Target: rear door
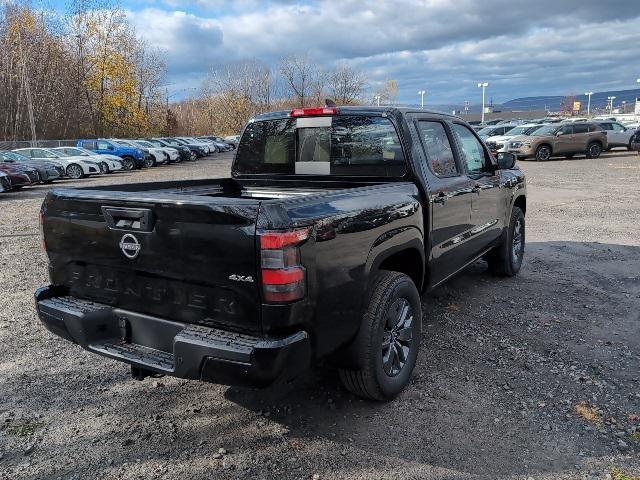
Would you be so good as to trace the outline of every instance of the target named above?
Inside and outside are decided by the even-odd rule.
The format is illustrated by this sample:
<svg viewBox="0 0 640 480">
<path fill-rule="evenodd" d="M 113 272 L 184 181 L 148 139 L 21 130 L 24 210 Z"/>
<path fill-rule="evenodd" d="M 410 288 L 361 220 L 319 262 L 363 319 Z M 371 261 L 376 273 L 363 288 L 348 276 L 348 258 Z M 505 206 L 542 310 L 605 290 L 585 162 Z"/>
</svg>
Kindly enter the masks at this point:
<svg viewBox="0 0 640 480">
<path fill-rule="evenodd" d="M 455 155 L 453 135 L 450 124 L 444 121 L 427 117 L 419 117 L 415 122 L 426 160 L 423 169 L 428 180 L 429 212 L 431 216 L 430 253 L 431 268 L 430 286 L 437 284 L 457 271 L 471 259 L 472 252 L 468 244 L 468 233 L 471 228 L 471 180 L 463 173 L 464 169 Z"/>
<path fill-rule="evenodd" d="M 500 189 L 500 172 L 493 166 L 492 157 L 483 144 L 471 129 L 460 123 L 454 123 L 453 126 L 460 156 L 463 160 L 466 176 L 471 184 L 471 220 L 472 228 L 469 234 L 469 243 L 473 258 L 481 253 L 501 235 L 504 224 L 504 204 L 503 193 Z"/>
<path fill-rule="evenodd" d="M 583 123 L 577 123 L 573 126 L 574 130 L 574 143 L 573 152 L 586 152 L 588 144 L 593 136 L 594 135 L 589 133 L 589 124 Z"/>
<path fill-rule="evenodd" d="M 45 203 L 45 239 L 52 268 L 51 283 L 68 287 L 72 295 L 128 310 L 172 320 L 256 333 L 260 332 L 259 307 L 261 303 L 257 287 L 255 237 L 259 202 L 255 200 L 189 196 L 156 191 L 135 193 L 79 190 L 73 192 L 64 190 L 50 193 Z"/>
<path fill-rule="evenodd" d="M 571 153 L 582 151 L 581 150 L 579 139 L 574 134 L 574 129 L 575 125 L 563 125 L 560 129 L 556 136 L 553 148 L 553 155 Z"/>
</svg>

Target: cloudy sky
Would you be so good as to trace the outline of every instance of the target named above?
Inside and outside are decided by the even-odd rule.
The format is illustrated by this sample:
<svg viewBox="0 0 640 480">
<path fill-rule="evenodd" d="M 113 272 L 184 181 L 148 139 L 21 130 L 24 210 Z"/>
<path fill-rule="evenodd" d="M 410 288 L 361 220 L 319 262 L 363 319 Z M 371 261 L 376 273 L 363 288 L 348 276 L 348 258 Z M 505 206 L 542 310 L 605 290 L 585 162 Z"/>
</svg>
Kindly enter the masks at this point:
<svg viewBox="0 0 640 480">
<path fill-rule="evenodd" d="M 593 91 L 636 88 L 640 72 L 640 9 L 637 0 L 432 0 L 410 1 L 360 0 L 313 1 L 199 0 L 123 0 L 122 5 L 128 12 L 138 32 L 166 53 L 169 82 L 175 90 L 199 85 L 209 67 L 233 60 L 257 58 L 275 66 L 280 55 L 306 52 L 322 66 L 330 66 L 339 61 L 347 62 L 367 73 L 372 88 L 386 79 L 397 79 L 400 90 L 400 101 L 407 103 L 416 103 L 418 89 L 426 89 L 429 104 L 462 103 L 465 99 L 479 104 L 478 81 L 490 81 L 489 95 L 497 102 L 528 95 L 561 95 Z"/>
</svg>

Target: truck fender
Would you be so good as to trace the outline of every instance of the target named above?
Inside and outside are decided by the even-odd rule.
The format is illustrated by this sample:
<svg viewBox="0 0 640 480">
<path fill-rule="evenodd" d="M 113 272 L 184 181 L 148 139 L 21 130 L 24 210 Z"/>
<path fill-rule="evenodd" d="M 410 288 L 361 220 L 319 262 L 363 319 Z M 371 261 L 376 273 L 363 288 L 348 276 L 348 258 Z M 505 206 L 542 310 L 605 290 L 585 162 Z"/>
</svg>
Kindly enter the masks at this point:
<svg viewBox="0 0 640 480">
<path fill-rule="evenodd" d="M 365 274 L 367 281 L 367 291 L 374 275 L 379 271 L 386 261 L 390 261 L 395 265 L 396 258 L 399 262 L 395 270 L 410 275 L 420 292 L 424 284 L 425 264 L 424 239 L 421 231 L 416 226 L 402 226 L 388 231 L 379 236 L 374 242 L 368 254 L 365 266 Z M 406 258 L 401 256 L 402 252 L 407 252 Z"/>
</svg>

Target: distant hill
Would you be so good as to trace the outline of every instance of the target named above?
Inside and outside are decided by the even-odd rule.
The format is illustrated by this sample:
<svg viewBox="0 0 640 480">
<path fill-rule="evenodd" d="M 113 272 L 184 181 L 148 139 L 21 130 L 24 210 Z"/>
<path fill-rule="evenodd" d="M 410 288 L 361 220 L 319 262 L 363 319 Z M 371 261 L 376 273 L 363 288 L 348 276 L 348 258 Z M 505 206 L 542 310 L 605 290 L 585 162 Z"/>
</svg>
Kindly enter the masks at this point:
<svg viewBox="0 0 640 480">
<path fill-rule="evenodd" d="M 558 111 L 565 96 L 532 96 L 530 97 L 523 97 L 510 100 L 501 104 L 493 104 L 494 110 L 506 112 L 515 111 L 543 111 L 546 109 L 550 111 Z M 630 90 L 595 92 L 591 98 L 591 108 L 595 110 L 607 108 L 608 102 L 607 97 L 611 96 L 615 96 L 614 107 L 619 107 L 624 100 L 628 105 L 635 104 L 635 99 L 640 96 L 640 89 L 634 89 Z M 426 108 L 450 113 L 454 110 L 462 112 L 465 106 L 458 104 L 441 104 L 439 105 L 425 105 Z M 587 101 L 587 96 L 575 93 L 576 101 L 582 102 L 583 107 L 586 111 Z M 470 106 L 469 113 L 477 113 L 481 112 L 481 107 L 478 103 Z"/>
</svg>

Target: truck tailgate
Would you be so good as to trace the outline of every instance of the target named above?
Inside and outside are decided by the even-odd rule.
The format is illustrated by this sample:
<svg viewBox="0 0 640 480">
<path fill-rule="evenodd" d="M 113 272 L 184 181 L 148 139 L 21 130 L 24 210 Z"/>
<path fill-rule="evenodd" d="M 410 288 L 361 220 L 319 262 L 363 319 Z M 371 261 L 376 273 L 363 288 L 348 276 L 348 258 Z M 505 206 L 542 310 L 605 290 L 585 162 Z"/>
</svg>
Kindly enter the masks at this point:
<svg viewBox="0 0 640 480">
<path fill-rule="evenodd" d="M 159 192 L 102 192 L 86 190 L 56 190 L 49 193 L 43 205 L 43 229 L 46 248 L 50 259 L 52 284 L 68 287 L 70 295 L 134 311 L 182 322 L 221 327 L 241 332 L 261 333 L 260 296 L 256 280 L 256 223 L 260 202 L 254 199 L 218 198 L 179 195 Z"/>
</svg>

